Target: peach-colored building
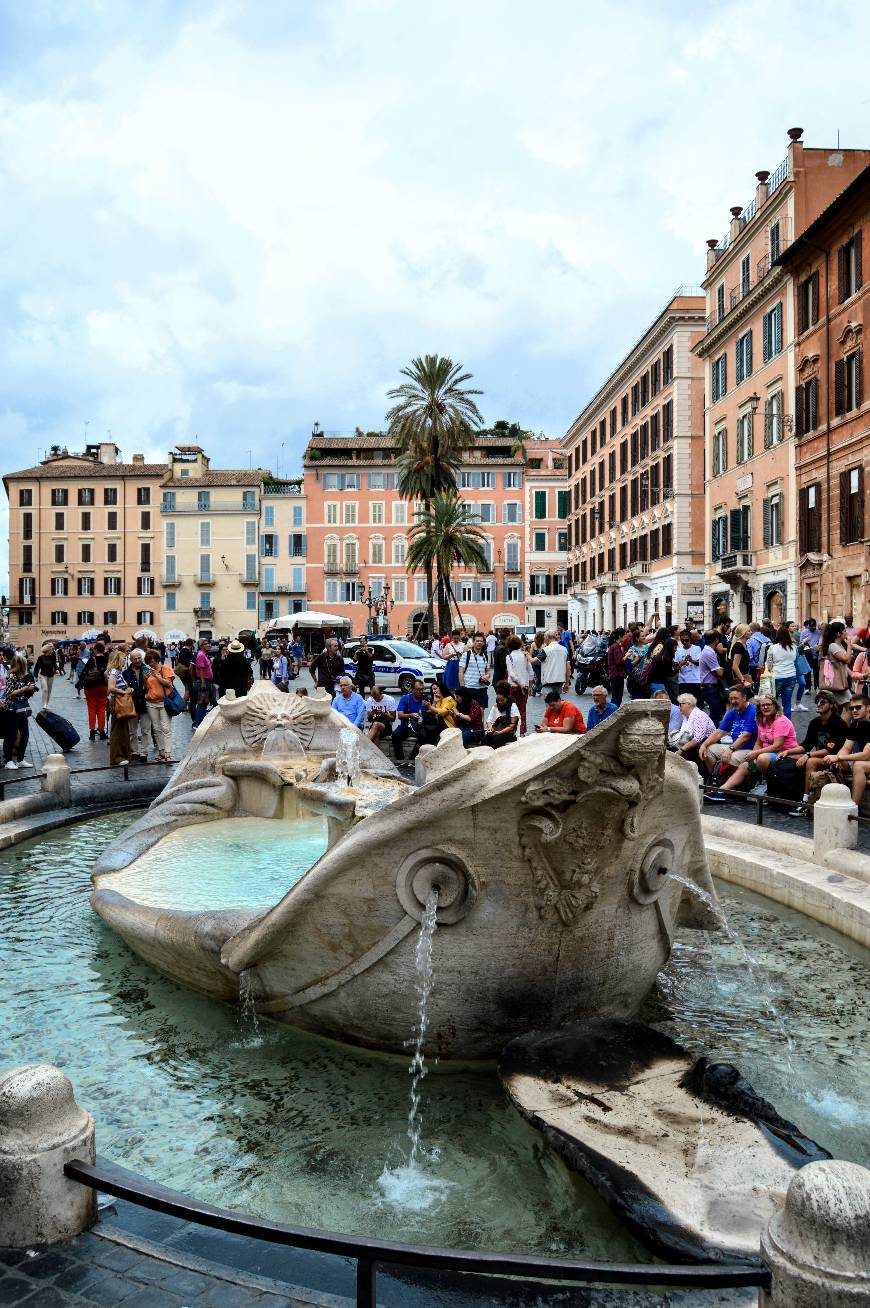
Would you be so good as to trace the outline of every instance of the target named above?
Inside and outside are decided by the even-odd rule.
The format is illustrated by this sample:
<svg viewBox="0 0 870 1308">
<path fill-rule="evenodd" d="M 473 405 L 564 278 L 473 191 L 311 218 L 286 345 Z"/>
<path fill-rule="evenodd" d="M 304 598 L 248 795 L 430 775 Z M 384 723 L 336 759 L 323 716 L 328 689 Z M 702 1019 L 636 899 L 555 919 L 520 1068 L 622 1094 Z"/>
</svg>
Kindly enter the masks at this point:
<svg viewBox="0 0 870 1308">
<path fill-rule="evenodd" d="M 535 439 L 527 442 L 526 449 L 525 490 L 526 500 L 525 545 L 527 592 L 525 622 L 540 630 L 553 629 L 559 624 L 568 625 L 567 563 L 569 506 L 566 457 L 560 440 Z"/>
<path fill-rule="evenodd" d="M 870 246 L 870 167 L 866 167 L 781 256 L 780 262 L 791 281 L 795 330 L 795 384 L 793 403 L 797 467 L 797 561 L 800 613 L 822 620 L 849 614 L 857 627 L 870 623 L 870 555 L 865 497 L 870 471 L 870 403 L 864 331 L 870 324 L 870 285 L 863 277 L 863 249 Z"/>
<path fill-rule="evenodd" d="M 806 597 L 798 595 L 797 483 L 794 414 L 789 411 L 795 387 L 795 320 L 791 275 L 778 258 L 870 161 L 869 151 L 806 148 L 801 141 L 802 129 L 791 129 L 787 156 L 773 173 L 759 171 L 754 199 L 744 208 L 735 205 L 726 237 L 709 241 L 705 282 L 707 329 L 696 350 L 705 367 L 706 512 L 708 521 L 705 596 L 707 621 L 727 615 L 736 620 L 795 618 Z"/>
<path fill-rule="evenodd" d="M 572 628 L 608 630 L 657 615 L 663 623 L 699 616 L 703 597 L 703 370 L 692 349 L 704 333 L 704 300 L 699 289 L 680 286 L 645 333 L 572 424 L 561 443 L 567 455 L 570 486 L 569 556 L 568 569 Z"/>
<path fill-rule="evenodd" d="M 390 630 L 396 635 L 426 634 L 426 580 L 422 574 L 408 574 L 406 564 L 409 534 L 414 522 L 414 505 L 402 500 L 396 490 L 395 447 L 388 435 L 330 436 L 316 432 L 310 440 L 303 457 L 307 526 L 307 606 L 351 617 L 354 632 L 365 631 L 368 613 L 363 596 L 388 596 Z M 460 494 L 479 522 L 485 537 L 489 568 L 485 571 L 458 569 L 451 580 L 466 627 L 508 629 L 525 623 L 525 520 L 526 516 L 525 463 L 511 436 L 482 432 L 463 463 L 459 476 Z"/>
<path fill-rule="evenodd" d="M 307 556 L 308 552 L 306 502 L 302 478 L 269 478 L 264 481 L 261 494 L 261 520 L 259 592 L 259 626 L 273 619 L 298 612 L 307 607 Z"/>
<path fill-rule="evenodd" d="M 146 464 L 143 455 L 134 455 L 131 463 L 120 462 L 120 450 L 111 442 L 89 445 L 81 455 L 57 450 L 37 466 L 6 474 L 4 481 L 9 503 L 10 591 L 10 640 L 37 649 L 44 640 L 79 636 L 87 629 L 107 629 L 112 637 L 128 636 L 139 628 L 160 631 L 163 618 L 159 584 L 161 562 L 160 485 L 166 474 L 166 464 Z"/>
</svg>

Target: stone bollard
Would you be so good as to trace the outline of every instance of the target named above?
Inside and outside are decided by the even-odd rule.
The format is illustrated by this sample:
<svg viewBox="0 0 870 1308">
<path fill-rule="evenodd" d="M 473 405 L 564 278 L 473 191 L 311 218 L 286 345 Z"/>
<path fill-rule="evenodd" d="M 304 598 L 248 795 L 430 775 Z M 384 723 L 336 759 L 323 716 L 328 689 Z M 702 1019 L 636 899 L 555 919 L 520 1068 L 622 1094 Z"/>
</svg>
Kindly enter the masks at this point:
<svg viewBox="0 0 870 1308">
<path fill-rule="evenodd" d="M 71 805 L 71 770 L 60 753 L 52 753 L 47 756 L 42 768 L 40 785 L 43 793 L 55 794 L 59 804 L 66 806 Z"/>
<path fill-rule="evenodd" d="M 810 1163 L 797 1172 L 789 1184 L 784 1207 L 772 1217 L 761 1239 L 761 1256 L 772 1275 L 771 1291 L 760 1291 L 759 1308 L 870 1308 L 870 1171 L 858 1164 L 837 1160 Z"/>
<path fill-rule="evenodd" d="M 850 819 L 858 813 L 857 805 L 852 801 L 849 789 L 843 784 L 831 783 L 823 787 L 813 811 L 813 853 L 815 861 L 821 862 L 832 849 L 856 849 L 858 840 L 858 823 Z"/>
<path fill-rule="evenodd" d="M 19 1249 L 65 1241 L 83 1232 L 94 1222 L 96 1214 L 96 1191 L 64 1177 L 63 1164 L 76 1158 L 93 1164 L 95 1157 L 95 1131 L 92 1116 L 77 1105 L 71 1081 L 63 1072 L 49 1065 L 30 1065 L 16 1068 L 0 1077 L 0 1246 Z"/>
</svg>

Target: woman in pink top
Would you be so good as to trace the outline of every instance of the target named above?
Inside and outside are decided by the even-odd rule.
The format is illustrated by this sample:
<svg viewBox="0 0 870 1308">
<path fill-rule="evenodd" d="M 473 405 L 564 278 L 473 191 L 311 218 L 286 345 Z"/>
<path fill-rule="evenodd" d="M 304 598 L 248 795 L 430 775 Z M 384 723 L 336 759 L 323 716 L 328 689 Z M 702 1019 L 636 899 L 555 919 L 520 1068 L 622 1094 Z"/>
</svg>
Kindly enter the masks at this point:
<svg viewBox="0 0 870 1308">
<path fill-rule="evenodd" d="M 785 751 L 797 749 L 797 739 L 793 723 L 784 715 L 778 702 L 773 696 L 764 694 L 757 701 L 757 741 L 744 761 L 722 785 L 721 790 L 737 789 L 749 776 L 763 777 L 769 767 Z"/>
</svg>

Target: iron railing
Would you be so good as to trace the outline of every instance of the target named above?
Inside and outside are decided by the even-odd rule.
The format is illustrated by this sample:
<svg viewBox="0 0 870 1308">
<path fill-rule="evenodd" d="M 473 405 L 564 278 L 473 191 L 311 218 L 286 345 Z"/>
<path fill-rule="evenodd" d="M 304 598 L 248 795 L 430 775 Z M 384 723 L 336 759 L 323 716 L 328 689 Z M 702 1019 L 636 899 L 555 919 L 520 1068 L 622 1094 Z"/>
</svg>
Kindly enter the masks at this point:
<svg viewBox="0 0 870 1308">
<path fill-rule="evenodd" d="M 789 161 L 787 156 L 770 176 L 767 183 L 767 189 L 768 197 L 786 180 L 789 174 Z"/>
<path fill-rule="evenodd" d="M 496 1288 L 495 1278 L 511 1277 L 514 1290 L 529 1282 L 556 1281 L 562 1282 L 668 1286 L 710 1289 L 757 1287 L 770 1289 L 770 1273 L 763 1265 L 711 1264 L 682 1265 L 664 1264 L 623 1264 L 560 1259 L 418 1246 L 277 1223 L 206 1204 L 141 1177 L 127 1169 L 98 1158 L 94 1166 L 78 1160 L 65 1163 L 64 1172 L 70 1180 L 137 1205 L 188 1222 L 282 1246 L 311 1250 L 350 1259 L 356 1264 L 356 1308 L 376 1308 L 378 1267 L 398 1267 L 420 1272 L 473 1274 L 488 1278 L 486 1286 Z"/>
</svg>

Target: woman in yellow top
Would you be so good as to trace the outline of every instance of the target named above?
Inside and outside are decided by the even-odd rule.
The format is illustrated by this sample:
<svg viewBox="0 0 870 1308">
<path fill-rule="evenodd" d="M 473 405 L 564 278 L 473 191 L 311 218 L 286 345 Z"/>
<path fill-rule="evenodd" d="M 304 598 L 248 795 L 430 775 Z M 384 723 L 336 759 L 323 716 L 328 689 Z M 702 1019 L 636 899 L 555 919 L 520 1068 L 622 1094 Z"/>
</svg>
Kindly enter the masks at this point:
<svg viewBox="0 0 870 1308">
<path fill-rule="evenodd" d="M 421 743 L 436 744 L 443 730 L 459 725 L 455 713 L 457 705 L 452 695 L 442 690 L 438 683 L 433 683 L 431 689 L 431 702 L 423 702 L 423 717 L 420 735 Z"/>
</svg>

